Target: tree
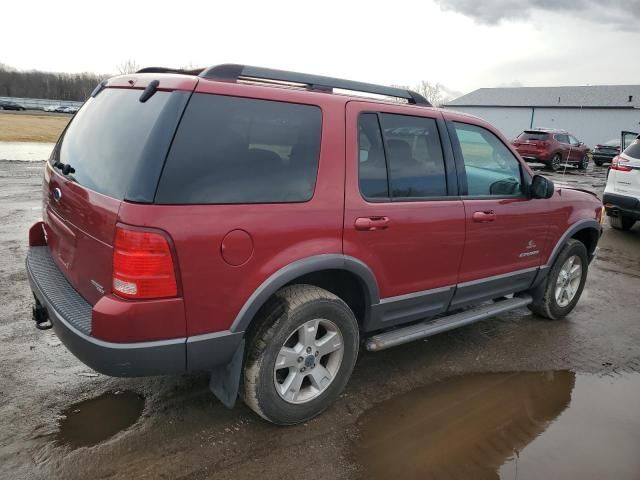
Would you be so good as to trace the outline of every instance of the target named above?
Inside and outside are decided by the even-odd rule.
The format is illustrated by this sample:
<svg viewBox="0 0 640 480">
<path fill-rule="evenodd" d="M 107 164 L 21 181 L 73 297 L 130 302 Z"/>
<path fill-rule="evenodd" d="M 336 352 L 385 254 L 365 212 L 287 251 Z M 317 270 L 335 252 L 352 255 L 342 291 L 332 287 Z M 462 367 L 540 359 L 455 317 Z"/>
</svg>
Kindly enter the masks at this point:
<svg viewBox="0 0 640 480">
<path fill-rule="evenodd" d="M 140 67 L 135 60 L 129 59 L 122 63 L 117 66 L 118 73 L 122 75 L 134 73 L 141 69 L 140 68 Z"/>
</svg>

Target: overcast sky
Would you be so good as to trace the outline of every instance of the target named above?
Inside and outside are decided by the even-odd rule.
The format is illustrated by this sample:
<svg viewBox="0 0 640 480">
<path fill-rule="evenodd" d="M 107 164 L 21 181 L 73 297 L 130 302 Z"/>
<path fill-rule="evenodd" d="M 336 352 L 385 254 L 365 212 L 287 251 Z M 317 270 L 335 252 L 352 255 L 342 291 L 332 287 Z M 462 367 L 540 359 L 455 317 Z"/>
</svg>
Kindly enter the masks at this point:
<svg viewBox="0 0 640 480">
<path fill-rule="evenodd" d="M 117 65 L 130 58 L 142 66 L 203 66 L 231 62 L 287 69 L 386 84 L 415 84 L 422 79 L 443 84 L 452 90 L 465 93 L 477 88 L 512 85 L 530 86 L 640 83 L 640 0 L 617 1 L 613 0 L 436 0 L 380 2 L 316 1 L 202 1 L 179 2 L 143 1 L 73 2 L 62 0 L 3 1 L 0 34 L 0 62 L 17 68 L 72 72 L 89 71 L 103 73 L 117 72 Z"/>
</svg>

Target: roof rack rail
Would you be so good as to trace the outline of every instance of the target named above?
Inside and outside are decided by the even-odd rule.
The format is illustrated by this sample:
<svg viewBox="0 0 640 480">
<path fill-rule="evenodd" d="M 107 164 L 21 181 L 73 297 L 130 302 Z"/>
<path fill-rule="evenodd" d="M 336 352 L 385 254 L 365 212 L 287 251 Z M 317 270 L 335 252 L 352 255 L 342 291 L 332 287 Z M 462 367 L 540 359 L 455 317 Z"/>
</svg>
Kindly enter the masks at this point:
<svg viewBox="0 0 640 480">
<path fill-rule="evenodd" d="M 138 73 L 173 73 L 189 75 L 199 75 L 204 70 L 203 68 L 193 69 L 185 70 L 187 69 L 177 69 L 162 67 L 145 67 L 135 72 Z"/>
<path fill-rule="evenodd" d="M 199 76 L 206 79 L 230 81 L 245 80 L 258 80 L 301 84 L 310 89 L 330 92 L 334 89 L 339 89 L 363 92 L 404 99 L 411 104 L 423 106 L 432 106 L 428 100 L 421 95 L 410 90 L 336 78 L 267 68 L 235 64 L 223 64 L 207 68 L 200 72 Z"/>
</svg>

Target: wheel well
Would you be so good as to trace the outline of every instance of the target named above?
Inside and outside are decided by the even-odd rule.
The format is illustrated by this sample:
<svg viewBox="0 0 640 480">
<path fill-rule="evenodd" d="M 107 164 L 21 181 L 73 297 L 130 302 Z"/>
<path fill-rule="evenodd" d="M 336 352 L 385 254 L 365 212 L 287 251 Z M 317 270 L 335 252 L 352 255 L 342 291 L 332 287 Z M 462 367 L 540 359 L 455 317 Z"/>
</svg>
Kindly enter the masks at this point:
<svg viewBox="0 0 640 480">
<path fill-rule="evenodd" d="M 594 252 L 598 239 L 598 233 L 595 229 L 591 228 L 585 228 L 573 234 L 571 238 L 575 239 L 583 243 L 587 250 L 590 260 L 593 256 Z"/>
<path fill-rule="evenodd" d="M 354 274 L 346 270 L 330 269 L 309 273 L 296 278 L 285 285 L 302 284 L 313 285 L 326 290 L 341 298 L 351 308 L 360 326 L 369 313 L 369 296 L 362 281 Z"/>
</svg>

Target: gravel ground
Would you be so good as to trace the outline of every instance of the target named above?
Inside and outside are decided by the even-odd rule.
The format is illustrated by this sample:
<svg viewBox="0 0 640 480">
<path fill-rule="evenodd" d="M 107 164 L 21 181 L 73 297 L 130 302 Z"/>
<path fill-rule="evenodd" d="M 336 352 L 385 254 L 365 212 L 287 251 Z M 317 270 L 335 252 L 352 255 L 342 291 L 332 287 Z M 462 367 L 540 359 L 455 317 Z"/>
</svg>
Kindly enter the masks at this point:
<svg viewBox="0 0 640 480">
<path fill-rule="evenodd" d="M 521 459 L 520 476 L 534 478 L 544 462 L 534 462 L 537 440 L 555 438 L 550 423 L 561 425 L 573 410 L 581 425 L 594 416 L 594 409 L 571 407 L 590 395 L 603 395 L 602 380 L 621 386 L 619 403 L 602 425 L 612 426 L 612 438 L 625 433 L 624 444 L 637 453 L 640 449 L 638 418 L 620 405 L 637 404 L 638 392 L 633 379 L 640 371 L 640 224 L 626 234 L 607 228 L 580 303 L 566 321 L 548 322 L 520 310 L 429 339 L 374 354 L 362 352 L 349 385 L 337 403 L 322 416 L 298 427 L 278 428 L 264 422 L 241 403 L 229 412 L 208 392 L 206 375 L 119 379 L 95 374 L 65 350 L 53 333 L 36 330 L 30 317 L 31 296 L 23 266 L 27 228 L 40 217 L 40 188 L 42 164 L 0 161 L 0 286 L 3 300 L 0 321 L 0 478 L 182 478 L 291 478 L 303 475 L 314 479 L 376 477 L 372 467 L 386 434 L 394 434 L 417 441 L 407 447 L 417 455 L 405 459 L 392 474 L 407 478 L 419 476 L 415 460 L 432 441 L 428 432 L 465 418 L 447 439 L 451 446 L 471 441 L 475 419 L 495 419 L 495 424 L 480 424 L 483 435 L 501 429 L 506 419 L 501 416 L 525 397 L 529 421 L 537 406 L 554 397 L 558 403 L 541 417 L 529 438 L 507 441 L 505 455 L 481 455 L 493 461 L 486 472 L 478 470 L 461 478 L 483 478 L 485 473 L 513 476 L 509 466 Z M 604 442 L 597 457 L 598 465 L 622 479 L 627 472 L 640 472 L 635 455 L 628 455 L 610 442 Z M 500 401 L 494 415 L 483 409 L 433 410 L 438 391 L 447 395 L 445 405 L 476 396 Z M 606 169 L 597 169 L 584 174 L 571 170 L 551 177 L 602 192 Z M 122 391 L 139 406 L 126 409 L 126 416 L 109 410 L 110 400 L 92 406 L 84 401 L 107 394 L 116 399 Z M 406 421 L 427 411 L 442 412 L 416 436 L 404 435 L 414 423 Z M 98 443 L 85 437 L 94 422 L 112 436 Z M 500 389 L 487 389 L 497 378 L 494 373 L 523 379 Z M 573 461 L 568 467 L 578 478 L 596 478 L 594 469 L 581 470 Z M 76 429 L 67 422 L 75 415 L 89 415 Z M 535 392 L 548 387 L 561 392 L 547 396 Z M 589 465 L 589 451 L 578 451 L 584 464 Z M 116 424 L 130 414 L 132 426 Z M 496 454 L 500 441 L 486 440 Z M 562 471 L 547 469 L 546 479 Z M 446 467 L 438 477 L 453 475 Z M 66 437 L 68 429 L 81 440 Z M 567 436 L 580 429 L 565 428 Z M 517 372 L 546 372 L 536 376 Z M 571 449 L 582 444 L 575 437 Z M 425 400 L 424 409 L 414 406 Z"/>
</svg>

